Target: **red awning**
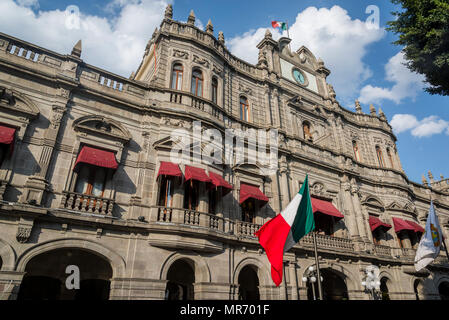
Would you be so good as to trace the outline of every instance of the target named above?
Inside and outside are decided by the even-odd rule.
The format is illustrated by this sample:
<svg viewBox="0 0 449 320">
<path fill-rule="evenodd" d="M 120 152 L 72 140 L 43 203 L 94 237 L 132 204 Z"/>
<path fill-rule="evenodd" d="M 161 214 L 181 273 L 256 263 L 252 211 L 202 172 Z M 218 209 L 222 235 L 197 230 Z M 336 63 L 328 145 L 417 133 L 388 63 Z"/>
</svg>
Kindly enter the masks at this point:
<svg viewBox="0 0 449 320">
<path fill-rule="evenodd" d="M 182 173 L 178 165 L 170 162 L 162 162 L 161 161 L 160 166 L 157 177 L 158 176 L 161 175 L 173 176 L 178 177 L 182 177 Z"/>
<path fill-rule="evenodd" d="M 410 221 L 408 221 L 398 218 L 393 218 L 393 221 L 396 234 L 397 233 L 403 230 L 407 230 L 415 232 L 419 232 L 423 233 L 425 230 L 420 226 L 414 222 Z"/>
<path fill-rule="evenodd" d="M 209 172 L 209 174 L 212 184 L 216 187 L 223 187 L 223 189 L 229 191 L 233 189 L 232 185 L 229 184 L 222 176 L 212 172 Z"/>
<path fill-rule="evenodd" d="M 378 218 L 373 216 L 369 216 L 369 222 L 371 230 L 372 231 L 380 227 L 383 227 L 387 229 L 387 230 L 391 228 L 392 226 L 388 224 L 383 222 Z"/>
<path fill-rule="evenodd" d="M 407 221 L 407 223 L 408 223 L 413 227 L 415 232 L 418 233 L 424 233 L 425 231 L 425 229 L 423 228 L 418 224 L 412 221 Z"/>
<path fill-rule="evenodd" d="M 188 166 L 186 164 L 185 169 L 185 181 L 194 180 L 204 182 L 211 182 L 211 180 L 206 173 L 204 169 Z"/>
<path fill-rule="evenodd" d="M 320 213 L 332 216 L 338 218 L 344 218 L 344 215 L 340 213 L 340 211 L 330 202 L 311 197 L 313 212 L 316 213 Z"/>
<path fill-rule="evenodd" d="M 12 144 L 14 140 L 15 134 L 16 129 L 14 128 L 9 127 L 0 125 L 0 143 L 3 144 L 8 144 L 6 145 Z"/>
<path fill-rule="evenodd" d="M 92 148 L 84 145 L 79 154 L 75 164 L 75 169 L 78 163 L 85 163 L 101 167 L 113 169 L 118 169 L 118 164 L 115 157 L 114 153 L 110 151 L 100 149 Z"/>
<path fill-rule="evenodd" d="M 240 188 L 240 204 L 241 204 L 248 199 L 251 198 L 265 202 L 269 202 L 269 198 L 261 191 L 260 191 L 259 187 L 254 186 L 241 183 Z"/>
</svg>

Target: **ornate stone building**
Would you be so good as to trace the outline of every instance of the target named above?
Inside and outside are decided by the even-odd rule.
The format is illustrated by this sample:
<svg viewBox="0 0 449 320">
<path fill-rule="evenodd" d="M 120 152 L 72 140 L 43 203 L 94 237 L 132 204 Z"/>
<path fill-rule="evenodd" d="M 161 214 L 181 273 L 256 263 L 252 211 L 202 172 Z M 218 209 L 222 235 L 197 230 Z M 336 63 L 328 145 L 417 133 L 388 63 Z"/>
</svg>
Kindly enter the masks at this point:
<svg viewBox="0 0 449 320">
<path fill-rule="evenodd" d="M 283 283 L 277 289 L 271 280 L 269 263 L 254 234 L 260 226 L 281 211 L 293 197 L 308 174 L 314 206 L 319 254 L 325 299 L 370 299 L 362 285 L 367 265 L 379 266 L 383 297 L 393 299 L 440 299 L 448 296 L 449 263 L 443 254 L 424 271 L 416 272 L 413 265 L 415 250 L 425 222 L 431 196 L 435 203 L 445 238 L 449 237 L 449 197 L 447 180 L 416 183 L 409 180 L 402 168 L 396 148 L 396 138 L 382 111 L 371 106 L 370 114 L 364 114 L 356 101 L 356 113 L 342 108 L 331 85 L 325 80 L 331 71 L 304 46 L 292 52 L 287 37 L 275 41 L 268 30 L 258 46 L 259 54 L 257 66 L 241 60 L 229 53 L 222 31 L 215 39 L 212 22 L 203 31 L 194 26 L 195 16 L 191 13 L 186 24 L 172 20 L 172 6 L 168 6 L 162 23 L 149 41 L 139 68 L 127 79 L 91 65 L 81 59 L 81 42 L 77 43 L 69 55 L 59 54 L 0 32 L 0 299 L 58 298 L 163 299 L 312 299 L 313 289 L 306 279 L 315 263 L 311 238 L 307 236 L 284 256 L 285 264 Z M 217 130 L 223 137 L 226 129 L 278 131 L 276 173 L 264 176 L 261 163 L 225 164 L 174 164 L 169 154 L 176 143 L 172 138 L 173 130 L 183 129 L 191 133 L 194 121 L 200 121 L 203 128 Z M 80 290 L 69 290 L 65 285 L 70 265 L 78 266 L 81 279 Z M 194 157 L 204 146 L 193 143 L 186 146 Z"/>
</svg>

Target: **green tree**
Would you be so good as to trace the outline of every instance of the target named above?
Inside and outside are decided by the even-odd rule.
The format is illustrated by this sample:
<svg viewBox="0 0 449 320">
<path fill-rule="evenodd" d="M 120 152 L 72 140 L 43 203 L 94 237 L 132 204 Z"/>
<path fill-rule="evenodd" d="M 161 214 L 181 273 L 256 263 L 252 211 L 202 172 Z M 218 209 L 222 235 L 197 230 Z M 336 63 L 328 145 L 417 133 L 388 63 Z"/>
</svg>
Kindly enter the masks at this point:
<svg viewBox="0 0 449 320">
<path fill-rule="evenodd" d="M 430 85 L 425 90 L 431 94 L 449 95 L 449 0 L 391 0 L 393 4 L 398 4 L 402 5 L 402 11 L 396 11 L 391 13 L 398 19 L 388 22 L 389 27 L 387 29 L 399 35 L 399 38 L 394 44 L 403 46 L 408 68 L 413 71 L 422 74 L 426 77 L 426 82 Z"/>
</svg>

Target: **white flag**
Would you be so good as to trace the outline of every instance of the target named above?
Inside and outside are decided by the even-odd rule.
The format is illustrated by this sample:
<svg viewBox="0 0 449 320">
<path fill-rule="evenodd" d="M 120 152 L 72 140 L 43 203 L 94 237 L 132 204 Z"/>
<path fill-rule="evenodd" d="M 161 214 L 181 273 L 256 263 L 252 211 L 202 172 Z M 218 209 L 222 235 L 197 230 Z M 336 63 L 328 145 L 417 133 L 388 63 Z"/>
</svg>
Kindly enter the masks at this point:
<svg viewBox="0 0 449 320">
<path fill-rule="evenodd" d="M 416 253 L 415 260 L 415 268 L 418 272 L 425 267 L 433 261 L 439 254 L 442 243 L 442 233 L 434 207 L 432 200 L 429 211 L 426 224 L 425 232 L 421 239 Z"/>
</svg>

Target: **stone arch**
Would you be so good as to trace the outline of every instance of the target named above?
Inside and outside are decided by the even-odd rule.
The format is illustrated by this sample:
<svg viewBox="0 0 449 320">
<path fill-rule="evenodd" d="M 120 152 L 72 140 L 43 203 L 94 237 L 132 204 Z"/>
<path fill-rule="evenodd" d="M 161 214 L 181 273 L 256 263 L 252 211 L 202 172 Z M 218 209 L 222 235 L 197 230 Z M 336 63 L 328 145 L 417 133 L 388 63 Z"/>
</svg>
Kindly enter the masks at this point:
<svg viewBox="0 0 449 320">
<path fill-rule="evenodd" d="M 363 200 L 362 205 L 365 205 L 370 206 L 375 208 L 384 209 L 385 207 L 384 203 L 376 196 L 372 195 L 368 195 L 364 201 Z"/>
<path fill-rule="evenodd" d="M 88 251 L 103 258 L 109 262 L 113 271 L 113 278 L 118 278 L 123 277 L 126 268 L 126 264 L 123 258 L 115 251 L 99 243 L 90 240 L 75 238 L 67 238 L 63 239 L 59 239 L 47 241 L 27 249 L 17 260 L 15 271 L 24 272 L 27 264 L 33 257 L 51 250 L 74 248 Z"/>
<path fill-rule="evenodd" d="M 336 263 L 320 262 L 320 269 L 329 269 L 337 274 L 342 277 L 347 287 L 348 292 L 351 291 L 362 290 L 361 285 L 358 281 L 359 277 L 349 270 L 341 265 Z M 303 282 L 302 278 L 306 277 L 309 267 L 312 266 L 316 267 L 315 262 L 310 262 L 305 266 L 302 277 L 299 279 L 300 285 L 305 287 L 307 284 Z"/>
<path fill-rule="evenodd" d="M 27 118 L 36 118 L 40 111 L 36 104 L 29 98 L 25 95 L 13 89 L 6 88 L 4 87 L 0 87 L 0 98 L 8 100 L 9 104 L 14 107 L 15 111 L 17 111 L 28 116 Z"/>
<path fill-rule="evenodd" d="M 384 270 L 381 270 L 379 274 L 379 279 L 385 278 L 389 280 L 389 284 L 392 286 L 388 287 L 390 293 L 399 292 L 401 291 L 401 288 L 399 287 L 397 282 L 393 281 L 394 277 L 388 272 Z"/>
<path fill-rule="evenodd" d="M 172 253 L 163 263 L 161 267 L 160 280 L 167 280 L 167 276 L 171 265 L 176 261 L 182 259 L 186 260 L 190 264 L 194 267 L 195 275 L 195 282 L 204 282 L 208 283 L 211 282 L 211 278 L 210 271 L 209 267 L 206 261 L 199 255 L 195 253 L 191 252 L 183 253 Z"/>
<path fill-rule="evenodd" d="M 128 142 L 132 137 L 130 132 L 119 122 L 113 119 L 99 115 L 86 115 L 75 120 L 72 125 L 75 131 L 79 132 L 83 132 L 92 133 L 103 136 L 112 137 L 119 140 L 123 143 Z"/>
<path fill-rule="evenodd" d="M 257 275 L 259 279 L 259 285 L 266 286 L 267 286 L 271 285 L 270 280 L 271 282 L 271 275 L 270 271 L 266 268 L 266 265 L 259 260 L 255 258 L 251 257 L 247 257 L 247 258 L 242 259 L 237 265 L 234 270 L 233 275 L 233 279 L 232 277 L 233 284 L 238 284 L 238 279 L 239 275 L 243 268 L 247 266 L 252 266 L 250 265 L 257 267 Z"/>
<path fill-rule="evenodd" d="M 14 270 L 15 263 L 17 258 L 16 253 L 12 246 L 7 242 L 4 240 L 0 239 L 0 257 L 2 261 L 2 265 L 0 269 L 0 270 L 5 271 L 10 271 Z"/>
</svg>

